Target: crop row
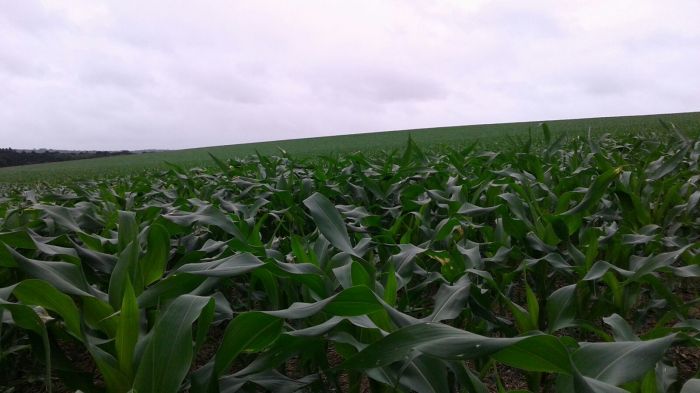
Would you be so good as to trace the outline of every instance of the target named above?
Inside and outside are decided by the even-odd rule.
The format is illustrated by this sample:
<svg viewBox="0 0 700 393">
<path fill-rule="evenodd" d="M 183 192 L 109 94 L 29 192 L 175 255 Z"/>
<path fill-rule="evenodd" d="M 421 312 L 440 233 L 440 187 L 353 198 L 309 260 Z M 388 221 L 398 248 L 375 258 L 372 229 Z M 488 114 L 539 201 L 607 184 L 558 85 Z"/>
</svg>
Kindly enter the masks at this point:
<svg viewBox="0 0 700 393">
<path fill-rule="evenodd" d="M 472 146 L 421 150 L 411 139 L 404 150 L 368 155 L 360 153 L 300 160 L 286 154 L 225 161 L 212 157 L 212 168 L 184 168 L 56 186 L 3 186 L 0 190 L 0 378 L 7 391 L 30 391 L 42 383 L 48 390 L 77 389 L 87 392 L 204 392 L 265 391 L 480 392 L 494 391 L 621 392 L 698 392 L 700 308 L 700 142 L 669 126 L 668 132 L 559 138 L 544 125 L 536 137 L 513 139 L 498 152 Z"/>
</svg>

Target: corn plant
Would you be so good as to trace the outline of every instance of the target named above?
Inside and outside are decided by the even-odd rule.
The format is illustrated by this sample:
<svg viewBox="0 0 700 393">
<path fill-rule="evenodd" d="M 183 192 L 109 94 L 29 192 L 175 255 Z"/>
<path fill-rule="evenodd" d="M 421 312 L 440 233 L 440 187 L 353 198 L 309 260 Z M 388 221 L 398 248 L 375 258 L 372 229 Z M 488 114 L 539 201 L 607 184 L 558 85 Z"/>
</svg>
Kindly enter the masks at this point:
<svg viewBox="0 0 700 393">
<path fill-rule="evenodd" d="M 237 391 L 452 392 L 698 392 L 698 359 L 700 352 L 700 209 L 700 141 L 667 123 L 665 132 L 559 135 L 544 124 L 524 138 L 516 137 L 494 144 L 423 148 L 409 138 L 405 149 L 369 154 L 359 153 L 299 159 L 285 153 L 227 160 L 212 156 L 212 166 L 187 168 L 171 163 L 166 170 L 56 185 L 0 186 L 0 378 L 7 391 L 72 389 L 87 392 L 233 392 Z"/>
</svg>

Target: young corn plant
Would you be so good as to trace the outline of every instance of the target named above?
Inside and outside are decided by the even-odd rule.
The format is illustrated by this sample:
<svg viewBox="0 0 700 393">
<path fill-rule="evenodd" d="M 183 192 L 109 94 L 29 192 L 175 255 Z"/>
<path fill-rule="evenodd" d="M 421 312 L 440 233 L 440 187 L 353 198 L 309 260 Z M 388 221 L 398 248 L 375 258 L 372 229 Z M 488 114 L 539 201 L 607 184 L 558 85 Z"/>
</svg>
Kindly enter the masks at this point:
<svg viewBox="0 0 700 393">
<path fill-rule="evenodd" d="M 410 138 L 404 150 L 298 159 L 282 151 L 280 155 L 224 160 L 212 156 L 212 167 L 188 168 L 169 163 L 166 170 L 59 185 L 0 185 L 0 385 L 14 391 L 80 390 L 86 392 L 368 392 L 697 392 L 699 347 L 700 203 L 700 140 L 669 125 L 659 130 L 636 133 L 565 135 L 543 124 L 524 138 L 456 146 L 424 148 Z"/>
</svg>

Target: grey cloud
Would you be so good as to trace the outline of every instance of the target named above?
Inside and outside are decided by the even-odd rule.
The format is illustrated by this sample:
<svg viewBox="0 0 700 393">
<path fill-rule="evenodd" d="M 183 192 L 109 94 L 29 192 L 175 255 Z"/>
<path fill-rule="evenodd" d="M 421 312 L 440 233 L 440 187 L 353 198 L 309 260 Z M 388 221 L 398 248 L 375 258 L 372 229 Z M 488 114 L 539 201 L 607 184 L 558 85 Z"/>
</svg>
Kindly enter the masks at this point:
<svg viewBox="0 0 700 393">
<path fill-rule="evenodd" d="M 40 147 L 99 149 L 181 148 L 368 131 L 474 123 L 699 110 L 700 96 L 700 27 L 695 20 L 700 6 L 693 0 L 676 0 L 673 7 L 635 1 L 561 3 L 547 0 L 529 2 L 526 8 L 503 1 L 360 0 L 350 3 L 341 1 L 277 2 L 208 0 L 195 4 L 182 1 L 25 1 L 18 1 L 0 14 L 0 140 L 14 147 Z M 627 10 L 626 18 L 619 18 L 619 9 Z"/>
<path fill-rule="evenodd" d="M 433 100 L 445 98 L 448 92 L 439 82 L 427 75 L 411 75 L 400 69 L 389 69 L 377 67 L 355 67 L 351 68 L 339 67 L 338 68 L 317 70 L 310 83 L 313 92 L 342 101 L 349 99 L 366 101 L 372 103 L 388 103 Z"/>
<path fill-rule="evenodd" d="M 154 83 L 154 79 L 150 74 L 148 69 L 145 69 L 138 64 L 129 64 L 113 58 L 103 58 L 99 59 L 92 59 L 83 64 L 77 75 L 80 81 L 88 87 L 101 86 L 108 86 L 132 90 L 143 88 Z"/>
<path fill-rule="evenodd" d="M 56 18 L 55 14 L 44 7 L 37 1 L 18 1 L 11 4 L 4 2 L 0 16 L 0 27 L 17 29 L 28 33 L 35 34 L 66 26 L 61 18 Z"/>
<path fill-rule="evenodd" d="M 267 93 L 266 91 L 267 87 L 264 79 L 254 76 L 259 70 L 243 70 L 234 68 L 228 69 L 221 69 L 217 67 L 210 67 L 203 69 L 198 69 L 180 70 L 173 75 L 181 82 L 188 84 L 198 94 L 218 100 L 236 103 L 247 104 L 258 104 L 264 102 Z"/>
<path fill-rule="evenodd" d="M 31 78 L 39 78 L 45 75 L 49 72 L 49 68 L 38 62 L 22 56 L 11 55 L 8 53 L 0 53 L 0 70 L 12 76 Z"/>
<path fill-rule="evenodd" d="M 475 19 L 477 23 L 471 24 L 471 28 L 476 29 L 484 29 L 499 33 L 515 39 L 531 38 L 544 39 L 559 37 L 566 34 L 566 29 L 556 20 L 554 16 L 545 9 L 535 9 L 525 6 L 526 7 L 513 6 L 513 2 L 497 2 L 494 6 L 485 8 L 482 12 L 477 13 Z"/>
<path fill-rule="evenodd" d="M 619 79 L 614 77 L 595 77 L 587 80 L 584 87 L 585 91 L 594 95 L 619 95 L 624 94 L 634 87 L 625 83 Z"/>
<path fill-rule="evenodd" d="M 623 46 L 632 51 L 644 51 L 648 52 L 653 51 L 661 55 L 668 52 L 673 52 L 685 48 L 700 48 L 700 32 L 684 32 L 673 31 L 667 28 L 668 27 L 650 32 L 642 32 L 642 34 L 626 40 Z"/>
<path fill-rule="evenodd" d="M 643 80 L 633 72 L 620 68 L 616 70 L 609 67 L 594 68 L 589 70 L 582 70 L 579 76 L 573 80 L 585 94 L 589 94 L 595 96 L 605 96 L 614 95 L 623 96 L 638 90 L 640 85 L 652 83 L 654 81 L 647 81 Z"/>
</svg>

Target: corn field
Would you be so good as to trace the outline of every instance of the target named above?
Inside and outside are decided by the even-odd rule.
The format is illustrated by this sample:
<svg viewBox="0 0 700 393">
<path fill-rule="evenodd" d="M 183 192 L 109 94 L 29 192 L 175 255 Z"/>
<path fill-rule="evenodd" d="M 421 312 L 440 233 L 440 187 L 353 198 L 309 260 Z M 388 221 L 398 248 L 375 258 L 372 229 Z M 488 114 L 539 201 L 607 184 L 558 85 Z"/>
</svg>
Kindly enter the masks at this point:
<svg viewBox="0 0 700 393">
<path fill-rule="evenodd" d="M 0 391 L 164 392 L 220 393 L 239 392 L 641 392 L 700 392 L 700 162 L 700 141 L 669 125 L 667 131 L 585 136 L 559 136 L 544 125 L 526 137 L 511 138 L 494 149 L 474 145 L 423 149 L 409 139 L 405 148 L 376 154 L 357 153 L 298 159 L 285 152 L 224 161 L 212 156 L 212 167 L 183 168 L 171 163 L 169 169 L 67 184 L 1 185 L 0 194 Z"/>
</svg>

